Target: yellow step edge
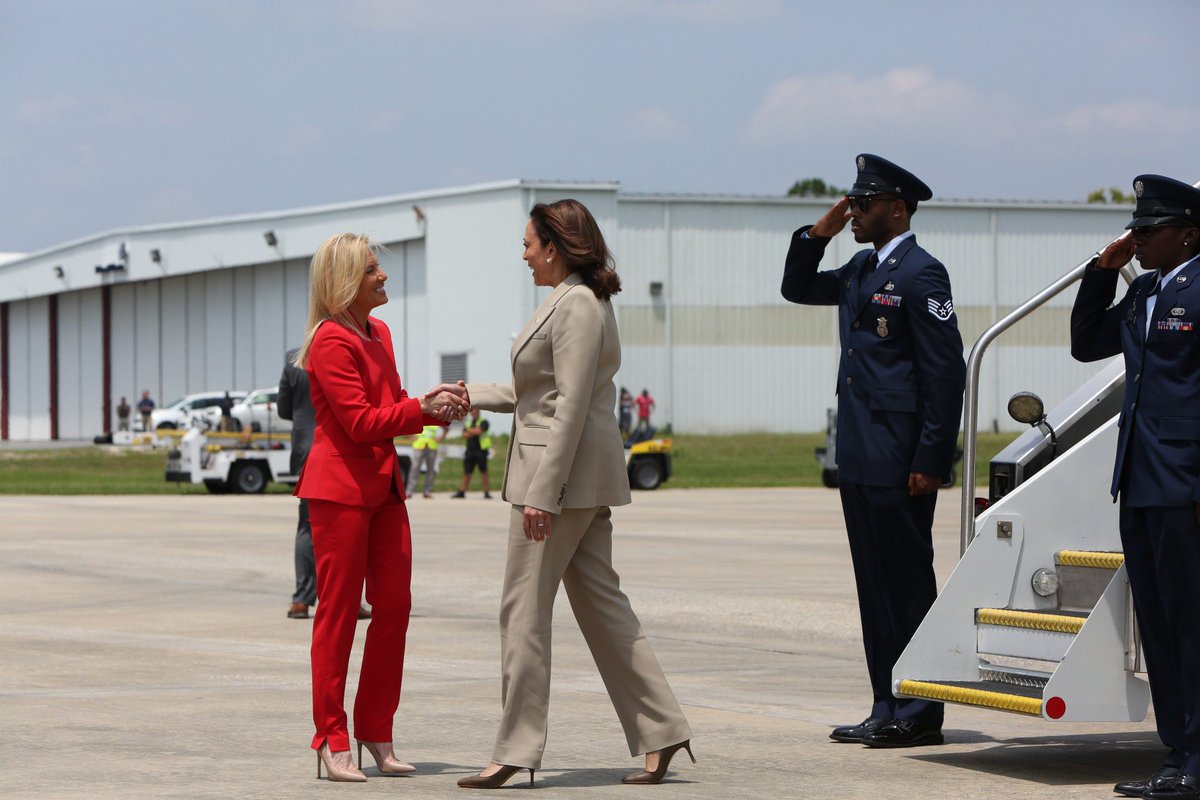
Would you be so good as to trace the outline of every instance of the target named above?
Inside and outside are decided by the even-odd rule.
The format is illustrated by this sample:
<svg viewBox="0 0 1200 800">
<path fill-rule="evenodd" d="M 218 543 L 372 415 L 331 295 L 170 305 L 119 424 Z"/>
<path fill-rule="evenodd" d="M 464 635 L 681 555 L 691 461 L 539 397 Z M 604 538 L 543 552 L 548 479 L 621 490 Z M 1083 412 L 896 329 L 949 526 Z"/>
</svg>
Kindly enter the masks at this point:
<svg viewBox="0 0 1200 800">
<path fill-rule="evenodd" d="M 982 624 L 1072 634 L 1077 634 L 1087 618 L 1055 614 L 1047 614 L 1007 609 L 981 608 L 976 611 L 976 624 Z"/>
<path fill-rule="evenodd" d="M 1061 566 L 1091 567 L 1115 570 L 1121 566 L 1124 560 L 1123 553 L 1091 551 L 1063 550 L 1056 553 L 1056 563 Z"/>
<path fill-rule="evenodd" d="M 902 680 L 897 691 L 901 695 L 989 708 L 1035 716 L 1042 716 L 1042 703 L 1041 699 L 984 690 L 911 680 Z"/>
</svg>

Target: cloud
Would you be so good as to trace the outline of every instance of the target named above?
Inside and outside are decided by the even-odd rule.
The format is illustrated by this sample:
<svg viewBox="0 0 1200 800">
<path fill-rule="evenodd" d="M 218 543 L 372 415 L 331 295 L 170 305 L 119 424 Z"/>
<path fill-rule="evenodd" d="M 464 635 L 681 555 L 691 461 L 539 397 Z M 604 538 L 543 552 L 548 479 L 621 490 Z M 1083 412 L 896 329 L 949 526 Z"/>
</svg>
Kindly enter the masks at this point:
<svg viewBox="0 0 1200 800">
<path fill-rule="evenodd" d="M 1070 110 L 1050 121 L 1053 126 L 1071 133 L 1090 133 L 1098 131 L 1120 132 L 1132 132 L 1143 131 L 1149 126 L 1159 129 L 1173 130 L 1177 133 L 1188 133 L 1193 139 L 1200 130 L 1200 112 L 1193 108 L 1181 106 L 1170 107 L 1156 101 L 1130 100 L 1107 103 L 1086 104 Z"/>
<path fill-rule="evenodd" d="M 50 97 L 25 99 L 18 104 L 15 116 L 18 121 L 32 127 L 70 125 L 75 128 L 115 128 L 178 124 L 186 123 L 194 117 L 187 107 L 174 102 L 150 102 L 122 96 L 101 96 L 83 99 L 69 94 L 59 94 Z"/>
<path fill-rule="evenodd" d="M 925 66 L 895 68 L 881 75 L 859 76 L 843 72 L 811 76 L 793 76 L 772 85 L 743 128 L 743 140 L 753 147 L 822 145 L 854 135 L 857 139 L 947 143 L 962 151 L 1009 152 L 1024 159 L 1021 148 L 1037 147 L 1044 155 L 1075 156 L 1082 152 L 1098 152 L 1139 135 L 1163 142 L 1193 141 L 1200 136 L 1200 110 L 1187 106 L 1168 106 L 1157 101 L 1138 99 L 1091 103 L 1046 111 L 1005 93 L 985 91 L 956 78 L 940 76 Z"/>
<path fill-rule="evenodd" d="M 75 112 L 81 103 L 74 95 L 59 94 L 50 97 L 27 99 L 18 104 L 16 111 L 16 119 L 21 122 L 35 125 L 59 122 Z"/>
<path fill-rule="evenodd" d="M 769 88 L 765 98 L 751 116 L 744 130 L 745 137 L 751 144 L 795 143 L 873 128 L 881 134 L 910 133 L 933 130 L 947 131 L 980 130 L 983 120 L 991 120 L 999 125 L 988 134 L 991 138 L 1010 129 L 1016 123 L 1011 101 L 1003 95 L 988 95 L 955 78 L 941 78 L 925 66 L 894 68 L 882 75 L 862 77 L 842 72 L 821 76 L 797 76 L 780 81 Z"/>
<path fill-rule="evenodd" d="M 622 127 L 626 139 L 645 142 L 661 142 L 674 141 L 686 137 L 689 133 L 687 127 L 670 113 L 658 107 L 647 107 L 637 112 L 627 119 Z"/>
</svg>

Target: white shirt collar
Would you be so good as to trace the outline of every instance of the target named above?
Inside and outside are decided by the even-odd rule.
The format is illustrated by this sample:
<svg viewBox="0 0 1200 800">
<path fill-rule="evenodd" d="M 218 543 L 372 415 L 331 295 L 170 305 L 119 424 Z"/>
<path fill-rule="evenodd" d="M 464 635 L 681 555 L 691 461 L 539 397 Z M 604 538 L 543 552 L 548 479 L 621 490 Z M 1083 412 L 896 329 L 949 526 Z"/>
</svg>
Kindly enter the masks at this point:
<svg viewBox="0 0 1200 800">
<path fill-rule="evenodd" d="M 891 240 L 877 251 L 878 263 L 882 265 L 895 249 L 906 239 L 913 236 L 914 232 L 910 230 L 899 235 Z"/>
</svg>

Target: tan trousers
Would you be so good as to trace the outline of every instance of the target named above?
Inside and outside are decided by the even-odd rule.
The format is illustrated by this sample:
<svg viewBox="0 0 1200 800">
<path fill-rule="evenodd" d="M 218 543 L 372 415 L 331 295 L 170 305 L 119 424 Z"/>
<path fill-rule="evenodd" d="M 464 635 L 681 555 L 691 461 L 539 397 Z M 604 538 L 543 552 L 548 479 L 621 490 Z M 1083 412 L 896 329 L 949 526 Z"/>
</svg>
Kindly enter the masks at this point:
<svg viewBox="0 0 1200 800">
<path fill-rule="evenodd" d="M 492 760 L 496 763 L 539 769 L 546 741 L 550 682 L 552 610 L 560 581 L 565 585 L 570 604 L 620 720 L 632 757 L 692 738 L 691 731 L 612 567 L 612 529 L 610 508 L 569 509 L 552 519 L 552 536 L 543 542 L 529 541 L 523 533 L 523 506 L 512 507 L 500 617 L 502 657 L 502 716 Z"/>
</svg>

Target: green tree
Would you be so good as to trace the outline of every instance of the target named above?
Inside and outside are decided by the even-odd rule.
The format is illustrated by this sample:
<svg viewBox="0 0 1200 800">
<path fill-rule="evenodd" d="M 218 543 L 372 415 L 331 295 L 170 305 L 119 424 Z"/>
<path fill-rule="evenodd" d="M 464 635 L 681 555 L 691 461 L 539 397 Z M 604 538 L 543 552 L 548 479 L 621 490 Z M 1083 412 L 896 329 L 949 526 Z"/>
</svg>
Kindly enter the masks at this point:
<svg viewBox="0 0 1200 800">
<path fill-rule="evenodd" d="M 1132 204 L 1136 203 L 1136 196 L 1132 194 L 1127 194 L 1117 187 L 1112 187 L 1107 190 L 1099 189 L 1090 192 L 1087 197 L 1087 202 L 1091 204 Z"/>
<path fill-rule="evenodd" d="M 787 192 L 787 196 L 814 197 L 832 197 L 845 195 L 846 189 L 827 184 L 822 178 L 811 177 L 806 179 L 795 182 Z"/>
</svg>

